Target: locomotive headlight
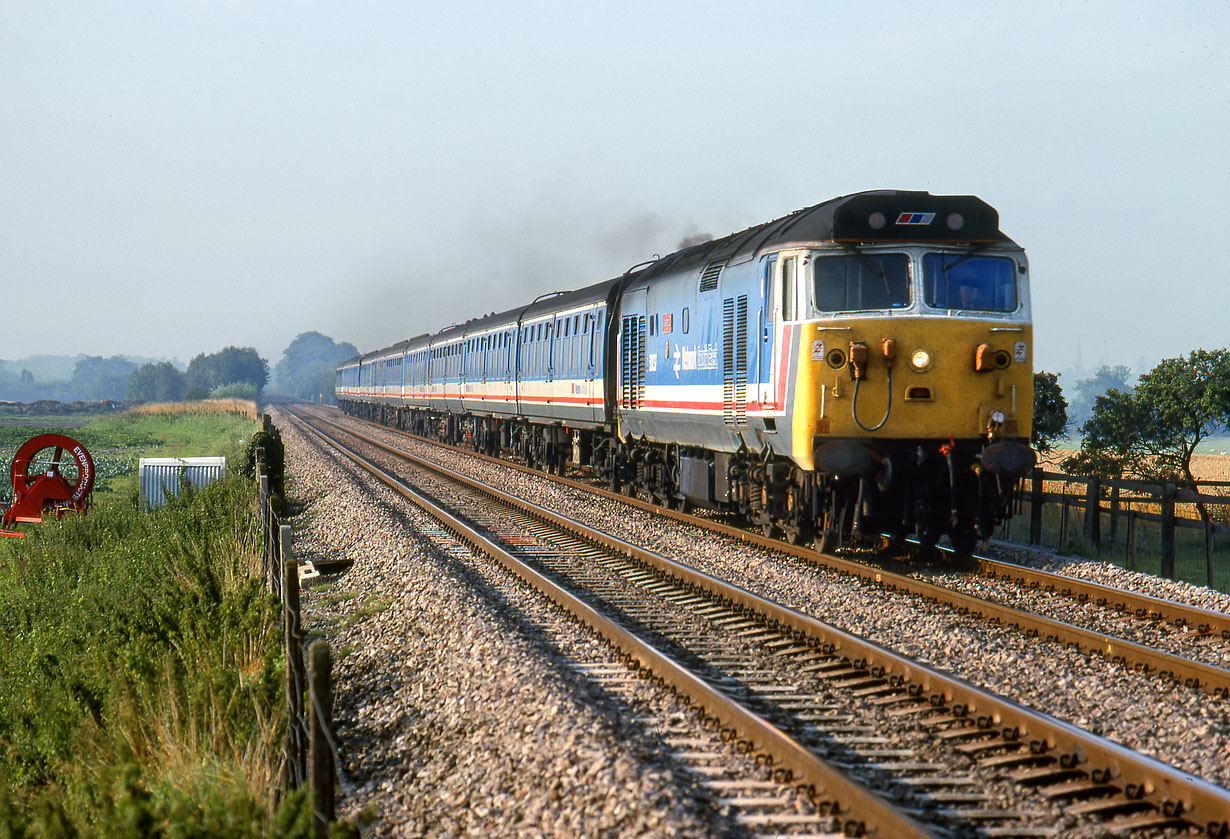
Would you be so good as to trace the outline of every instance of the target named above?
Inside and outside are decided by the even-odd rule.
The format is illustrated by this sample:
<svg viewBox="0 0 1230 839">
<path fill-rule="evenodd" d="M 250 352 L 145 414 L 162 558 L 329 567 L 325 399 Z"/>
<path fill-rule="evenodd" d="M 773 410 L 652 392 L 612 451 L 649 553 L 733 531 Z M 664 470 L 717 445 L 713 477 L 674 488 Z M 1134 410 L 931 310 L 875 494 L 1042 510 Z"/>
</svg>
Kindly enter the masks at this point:
<svg viewBox="0 0 1230 839">
<path fill-rule="evenodd" d="M 918 372 L 923 372 L 930 368 L 932 361 L 931 353 L 924 349 L 917 349 L 910 354 L 910 364 L 913 369 Z"/>
<path fill-rule="evenodd" d="M 965 220 L 962 214 L 955 212 L 948 214 L 946 221 L 948 228 L 953 231 L 958 231 L 963 227 Z"/>
<path fill-rule="evenodd" d="M 875 211 L 868 216 L 867 222 L 869 227 L 874 230 L 880 230 L 885 226 L 887 219 L 883 212 Z"/>
</svg>

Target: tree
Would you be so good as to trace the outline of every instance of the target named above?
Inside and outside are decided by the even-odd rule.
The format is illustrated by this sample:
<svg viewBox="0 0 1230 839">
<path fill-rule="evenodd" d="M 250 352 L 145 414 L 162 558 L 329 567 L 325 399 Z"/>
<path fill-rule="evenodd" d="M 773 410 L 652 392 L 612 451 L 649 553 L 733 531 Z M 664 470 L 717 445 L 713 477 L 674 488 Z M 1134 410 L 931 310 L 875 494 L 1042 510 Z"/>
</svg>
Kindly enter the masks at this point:
<svg viewBox="0 0 1230 839">
<path fill-rule="evenodd" d="M 228 347 L 211 355 L 201 354 L 193 358 L 189 364 L 186 374 L 184 399 L 203 399 L 220 386 L 238 383 L 251 384 L 259 392 L 268 381 L 268 366 L 266 361 L 260 357 L 254 348 Z"/>
<path fill-rule="evenodd" d="M 1034 375 L 1033 416 L 1033 430 L 1031 441 L 1040 453 L 1046 453 L 1052 450 L 1055 442 L 1065 437 L 1068 423 L 1067 404 L 1058 381 L 1058 374 L 1037 371 Z"/>
<path fill-rule="evenodd" d="M 86 356 L 79 359 L 75 365 L 70 384 L 72 392 L 85 401 L 120 400 L 124 398 L 125 385 L 128 378 L 137 367 L 135 363 L 117 356 L 106 359 L 94 356 Z"/>
<path fill-rule="evenodd" d="M 287 348 L 274 370 L 274 384 L 280 392 L 313 401 L 322 396 L 328 401 L 332 401 L 336 368 L 339 363 L 357 355 L 357 349 L 351 343 L 335 343 L 332 339 L 317 332 L 305 332 L 296 337 Z"/>
<path fill-rule="evenodd" d="M 214 389 L 210 394 L 210 399 L 236 399 L 256 401 L 259 397 L 259 392 L 252 384 L 243 382 L 222 385 Z"/>
<path fill-rule="evenodd" d="M 1165 359 L 1141 378 L 1131 394 L 1113 389 L 1095 400 L 1091 417 L 1080 427 L 1085 438 L 1079 454 L 1065 462 L 1063 467 L 1092 474 L 1133 475 L 1150 480 L 1195 480 L 1190 463 L 1198 444 L 1230 422 L 1230 350 L 1194 350 L 1185 358 Z"/>
<path fill-rule="evenodd" d="M 1068 472 L 1114 478 L 1130 474 L 1142 475 L 1147 470 L 1143 445 L 1143 429 L 1146 423 L 1133 394 L 1112 389 L 1095 398 L 1091 417 L 1081 425 L 1082 443 L 1079 451 L 1062 462 L 1061 467 Z"/>
<path fill-rule="evenodd" d="M 1078 427 L 1090 418 L 1096 398 L 1112 390 L 1123 392 L 1131 392 L 1130 380 L 1132 376 L 1131 368 L 1125 365 L 1107 366 L 1103 365 L 1089 378 L 1077 381 L 1072 389 L 1074 394 L 1068 413 L 1071 420 Z"/>
<path fill-rule="evenodd" d="M 185 375 L 169 362 L 146 363 L 135 370 L 129 377 L 125 386 L 125 399 L 136 402 L 173 402 L 181 399 L 185 388 Z"/>
<path fill-rule="evenodd" d="M 1230 349 L 1211 350 L 1195 350 L 1186 358 L 1165 359 L 1141 378 L 1136 388 L 1136 397 L 1146 408 L 1150 422 L 1150 449 L 1159 475 L 1178 477 L 1194 482 L 1195 477 L 1191 470 L 1191 459 L 1198 445 L 1230 421 Z"/>
</svg>

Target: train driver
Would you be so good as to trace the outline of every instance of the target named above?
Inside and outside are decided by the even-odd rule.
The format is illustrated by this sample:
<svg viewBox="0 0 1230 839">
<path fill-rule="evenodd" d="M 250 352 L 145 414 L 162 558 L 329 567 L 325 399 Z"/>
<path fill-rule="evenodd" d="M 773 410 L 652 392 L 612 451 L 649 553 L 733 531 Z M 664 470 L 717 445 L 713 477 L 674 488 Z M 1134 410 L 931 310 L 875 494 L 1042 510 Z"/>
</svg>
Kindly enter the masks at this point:
<svg viewBox="0 0 1230 839">
<path fill-rule="evenodd" d="M 959 309 L 980 309 L 986 307 L 981 298 L 981 292 L 978 286 L 968 282 L 962 282 L 959 286 L 958 291 Z"/>
</svg>

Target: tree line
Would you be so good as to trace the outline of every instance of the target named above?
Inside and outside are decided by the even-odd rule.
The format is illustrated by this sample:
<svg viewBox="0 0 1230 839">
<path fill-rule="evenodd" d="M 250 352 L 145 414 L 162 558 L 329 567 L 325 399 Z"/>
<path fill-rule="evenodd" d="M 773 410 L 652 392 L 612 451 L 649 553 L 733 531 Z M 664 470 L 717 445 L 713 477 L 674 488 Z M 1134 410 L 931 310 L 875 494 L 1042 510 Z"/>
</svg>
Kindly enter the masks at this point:
<svg viewBox="0 0 1230 839">
<path fill-rule="evenodd" d="M 216 353 L 199 355 L 192 360 L 184 374 L 167 362 L 143 365 L 132 372 L 125 385 L 125 398 L 129 401 L 152 402 L 231 397 L 256 399 L 270 381 L 268 363 L 251 348 L 228 347 Z M 273 371 L 272 385 L 277 392 L 312 401 L 333 401 L 336 364 L 358 354 L 351 343 L 339 343 L 317 332 L 305 332 L 296 337 L 286 349 Z"/>
<path fill-rule="evenodd" d="M 229 346 L 216 352 L 199 354 L 183 369 L 168 361 L 137 363 L 123 357 L 86 356 L 78 359 L 67 381 L 38 382 L 29 370 L 23 369 L 17 379 L 0 382 L 0 398 L 23 402 L 46 400 L 66 401 L 163 402 L 227 397 L 257 399 L 267 386 L 279 392 L 312 401 L 332 399 L 335 367 L 342 361 L 358 354 L 351 343 L 338 343 L 317 332 L 304 332 L 292 341 L 271 374 L 268 362 L 253 348 Z"/>
</svg>

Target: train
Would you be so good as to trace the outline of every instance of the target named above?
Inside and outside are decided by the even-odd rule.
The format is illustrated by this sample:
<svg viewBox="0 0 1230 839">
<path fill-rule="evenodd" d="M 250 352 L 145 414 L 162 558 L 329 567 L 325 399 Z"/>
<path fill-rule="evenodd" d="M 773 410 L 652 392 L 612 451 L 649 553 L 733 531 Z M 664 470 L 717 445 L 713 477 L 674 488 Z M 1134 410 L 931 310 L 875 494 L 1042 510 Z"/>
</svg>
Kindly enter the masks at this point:
<svg viewBox="0 0 1230 839">
<path fill-rule="evenodd" d="M 1011 516 L 1015 489 L 1037 460 L 1030 443 L 1033 405 L 1032 328 L 1028 265 L 1024 250 L 999 229 L 999 212 L 977 196 L 876 189 L 838 197 L 755 226 L 636 265 L 617 277 L 573 290 L 547 293 L 517 308 L 480 317 L 349 359 L 336 368 L 336 399 L 346 414 L 494 454 L 505 453 L 551 473 L 581 467 L 614 490 L 683 511 L 699 508 L 742 516 L 765 532 L 823 549 L 899 544 L 932 551 L 942 543 L 965 555 Z"/>
</svg>

